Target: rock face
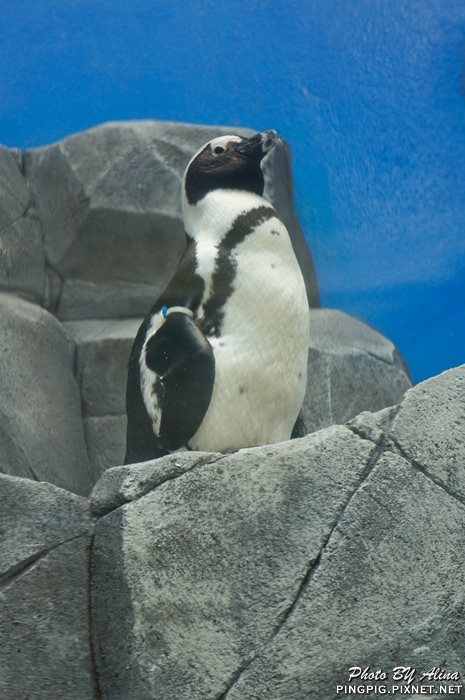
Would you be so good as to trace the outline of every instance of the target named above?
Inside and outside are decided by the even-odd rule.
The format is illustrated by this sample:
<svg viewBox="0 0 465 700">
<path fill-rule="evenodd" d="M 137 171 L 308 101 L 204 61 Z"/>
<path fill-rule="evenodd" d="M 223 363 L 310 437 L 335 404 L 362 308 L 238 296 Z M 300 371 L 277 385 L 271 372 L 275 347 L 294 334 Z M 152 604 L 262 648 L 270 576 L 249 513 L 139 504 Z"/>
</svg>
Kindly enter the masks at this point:
<svg viewBox="0 0 465 700">
<path fill-rule="evenodd" d="M 336 520 L 335 513 L 344 506 L 367 467 L 374 445 L 337 426 L 324 439 L 320 434 L 279 447 L 269 447 L 260 454 L 251 449 L 198 467 L 193 463 L 187 472 L 110 514 L 97 525 L 94 549 L 96 636 L 100 639 L 101 663 L 99 675 L 109 698 L 172 698 L 193 700 L 218 697 L 243 661 L 257 654 L 286 618 L 309 567 L 316 559 Z M 111 612 L 130 625 L 114 632 L 105 628 Z M 118 575 L 109 580 L 108 571 L 116 566 Z M 124 679 L 116 676 L 119 667 L 127 669 Z M 318 464 L 318 469 L 308 469 L 311 463 Z"/>
<path fill-rule="evenodd" d="M 388 669 L 408 664 L 423 673 L 438 665 L 463 674 L 465 642 L 463 619 L 465 500 L 458 492 L 465 475 L 454 466 L 463 464 L 465 444 L 462 438 L 465 365 L 410 390 L 399 407 L 359 415 L 346 426 L 333 426 L 289 443 L 240 451 L 231 455 L 176 454 L 156 462 L 107 470 L 91 496 L 94 512 L 101 517 L 95 529 L 93 568 L 94 637 L 98 640 L 97 665 L 102 697 L 109 700 L 181 699 L 201 700 L 273 698 L 277 700 L 337 699 L 337 686 L 346 683 L 349 665 Z M 444 461 L 457 476 L 451 489 L 427 460 L 437 451 L 445 420 L 449 430 Z M 418 444 L 425 444 L 426 465 L 405 457 Z M 418 406 L 429 403 L 436 420 L 423 421 Z M 447 396 L 447 408 L 434 402 Z M 409 411 L 411 432 L 404 434 Z"/>
<path fill-rule="evenodd" d="M 464 675 L 465 628 L 463 622 L 465 501 L 463 419 L 465 415 L 465 365 L 408 390 L 401 404 L 376 413 L 362 412 L 344 426 L 331 426 L 294 441 L 227 454 L 178 453 L 153 462 L 107 469 L 92 491 L 90 502 L 48 484 L 10 476 L 0 476 L 0 595 L 9 616 L 0 616 L 0 695 L 7 697 L 125 700 L 249 700 L 268 697 L 277 700 L 337 700 L 352 665 L 390 670 L 397 665 L 413 666 L 419 673 L 438 667 Z"/>
<path fill-rule="evenodd" d="M 465 462 L 463 458 L 463 449 L 465 442 L 465 374 L 459 370 L 444 373 L 429 381 L 418 386 L 415 392 L 408 392 L 396 419 L 392 436 L 399 450 L 410 462 L 423 467 L 428 476 L 454 496 L 465 501 Z M 462 401 L 458 400 L 461 394 Z"/>
<path fill-rule="evenodd" d="M 0 290 L 16 292 L 41 304 L 44 297 L 45 273 L 45 255 L 40 226 L 34 209 L 31 195 L 20 168 L 22 164 L 21 156 L 0 146 Z"/>
<path fill-rule="evenodd" d="M 81 405 L 78 385 L 73 375 L 75 346 L 72 339 L 58 321 L 44 309 L 13 296 L 0 294 L 1 331 L 0 336 L 0 394 L 2 398 L 0 409 L 0 471 L 8 474 L 48 481 L 79 494 L 88 494 L 92 485 L 81 417 Z"/>
<path fill-rule="evenodd" d="M 464 673 L 463 652 L 464 636 L 462 610 L 465 576 L 462 563 L 465 508 L 399 456 L 385 453 L 348 503 L 322 553 L 319 566 L 313 569 L 291 615 L 228 688 L 227 698 L 247 700 L 258 697 L 293 700 L 299 698 L 337 698 L 336 688 L 347 679 L 349 665 L 389 670 L 400 664 L 424 671 L 446 664 L 448 669 Z M 447 587 L 446 580 L 455 582 Z"/>
<path fill-rule="evenodd" d="M 125 395 L 127 372 L 127 365 L 131 348 L 140 323 L 142 319 L 129 319 L 121 321 L 114 319 L 69 322 L 65 324 L 67 331 L 74 337 L 77 347 L 76 374 L 81 390 L 83 419 L 93 483 L 97 480 L 106 468 L 122 464 L 125 456 L 126 438 L 126 421 Z"/>
<path fill-rule="evenodd" d="M 95 696 L 90 646 L 87 579 L 91 521 L 87 501 L 47 483 L 38 483 L 25 479 L 0 475 L 0 657 L 1 661 L 0 684 L 0 697 L 7 699 L 22 698 L 41 700 L 48 698 L 64 698 L 71 700 L 92 700 Z"/>
</svg>

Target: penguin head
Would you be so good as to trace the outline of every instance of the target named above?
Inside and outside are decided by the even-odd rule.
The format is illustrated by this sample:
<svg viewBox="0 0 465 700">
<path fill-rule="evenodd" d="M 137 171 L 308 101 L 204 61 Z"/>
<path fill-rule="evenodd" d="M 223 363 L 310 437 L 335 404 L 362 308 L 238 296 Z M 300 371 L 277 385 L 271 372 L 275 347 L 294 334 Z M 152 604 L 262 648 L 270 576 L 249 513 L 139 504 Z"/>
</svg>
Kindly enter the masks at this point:
<svg viewBox="0 0 465 700">
<path fill-rule="evenodd" d="M 216 138 L 207 143 L 193 156 L 186 169 L 183 180 L 184 195 L 189 205 L 194 205 L 202 199 L 211 191 L 222 188 L 227 189 L 243 190 L 255 193 L 262 196 L 264 187 L 264 179 L 261 167 L 261 162 L 263 158 L 276 144 L 280 140 L 275 130 L 269 130 L 256 134 L 248 139 L 235 135 L 227 135 Z"/>
</svg>

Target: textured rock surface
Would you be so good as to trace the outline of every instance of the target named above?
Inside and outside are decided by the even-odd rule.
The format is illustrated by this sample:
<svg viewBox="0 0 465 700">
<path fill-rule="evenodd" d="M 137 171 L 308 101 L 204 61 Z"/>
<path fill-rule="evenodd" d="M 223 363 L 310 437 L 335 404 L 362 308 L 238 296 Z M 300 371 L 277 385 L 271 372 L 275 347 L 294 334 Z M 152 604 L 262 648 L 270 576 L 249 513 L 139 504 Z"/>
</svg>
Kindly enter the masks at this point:
<svg viewBox="0 0 465 700">
<path fill-rule="evenodd" d="M 223 457 L 219 453 L 181 452 L 150 462 L 120 466 L 109 469 L 104 473 L 92 491 L 90 499 L 92 512 L 97 515 L 103 515 L 126 503 L 136 500 L 166 481 L 170 481 L 197 466 L 213 462 Z"/>
<path fill-rule="evenodd" d="M 4 582 L 25 566 L 36 560 L 63 542 L 72 540 L 84 533 L 90 526 L 89 506 L 87 500 L 46 482 L 37 483 L 32 480 L 0 474 L 0 574 Z"/>
<path fill-rule="evenodd" d="M 435 666 L 464 675 L 465 627 L 463 620 L 465 584 L 463 531 L 465 526 L 463 414 L 465 410 L 465 365 L 410 389 L 399 406 L 356 416 L 345 426 L 332 426 L 301 439 L 229 454 L 178 453 L 157 461 L 108 469 L 92 491 L 90 504 L 96 525 L 89 518 L 87 501 L 48 484 L 0 475 L 0 696 L 8 698 L 91 700 L 197 700 L 337 700 L 336 686 L 344 683 L 349 665 L 390 669 L 402 663 L 426 672 Z"/>
<path fill-rule="evenodd" d="M 0 294 L 0 313 L 2 329 L 0 335 L 0 394 L 2 398 L 0 409 L 0 472 L 48 481 L 77 493 L 88 494 L 91 487 L 88 461 L 82 425 L 79 388 L 73 374 L 75 344 L 57 320 L 51 314 L 37 306 L 10 295 Z"/>
<path fill-rule="evenodd" d="M 308 387 L 300 419 L 295 432 L 297 437 L 333 424 L 344 423 L 362 411 L 377 411 L 400 402 L 405 392 L 412 384 L 408 371 L 396 348 L 389 340 L 367 325 L 340 311 L 328 309 L 313 309 L 310 318 L 310 347 L 308 367 Z"/>
<path fill-rule="evenodd" d="M 462 367 L 446 372 L 420 385 L 408 392 L 393 426 L 392 437 L 407 459 L 421 465 L 432 478 L 465 502 L 465 461 L 464 457 L 465 435 L 465 373 Z"/>
<path fill-rule="evenodd" d="M 463 566 L 463 530 L 465 523 L 465 508 L 400 457 L 387 453 L 351 500 L 322 553 L 319 565 L 302 591 L 297 605 L 275 637 L 238 676 L 226 696 L 230 700 L 251 700 L 261 696 L 275 700 L 331 699 L 339 697 L 335 688 L 347 679 L 349 665 L 389 670 L 398 665 L 410 666 L 423 672 L 437 666 L 464 673 L 463 656 L 465 633 L 463 618 L 463 596 L 465 588 L 465 572 Z"/>
<path fill-rule="evenodd" d="M 44 296 L 45 274 L 45 258 L 41 228 L 34 211 L 30 193 L 14 153 L 0 146 L 0 290 L 15 291 L 42 304 Z"/>
<path fill-rule="evenodd" d="M 87 581 L 91 521 L 88 512 L 88 502 L 52 485 L 0 474 L 0 611 L 0 697 L 10 700 L 16 699 L 45 700 L 51 698 L 64 698 L 71 700 L 90 700 L 94 697 L 94 682 L 90 655 L 88 588 Z"/>
<path fill-rule="evenodd" d="M 358 415 L 347 427 L 331 427 L 295 441 L 223 456 L 186 454 L 139 465 L 108 470 L 92 494 L 94 513 L 109 513 L 97 524 L 93 567 L 95 624 L 102 696 L 109 699 L 183 698 L 209 700 L 249 700 L 267 697 L 279 700 L 336 699 L 336 686 L 346 679 L 349 665 L 389 669 L 401 663 L 426 671 L 437 665 L 464 674 L 465 627 L 463 623 L 465 502 L 415 460 L 409 462 L 403 455 L 426 438 L 433 446 L 447 421 L 454 452 L 446 451 L 445 461 L 464 460 L 463 423 L 459 419 L 465 406 L 465 365 L 410 390 L 400 407 Z M 416 402 L 433 405 L 438 400 L 436 419 L 429 422 L 413 418 Z M 405 436 L 401 454 L 397 445 L 399 429 L 408 419 L 417 429 Z M 456 482 L 464 484 L 462 472 L 457 469 Z"/>
<path fill-rule="evenodd" d="M 117 466 L 123 464 L 126 451 L 126 437 L 127 419 L 125 414 L 125 415 L 88 417 L 84 419 L 84 428 L 90 466 L 92 477 L 92 483 L 96 482 L 107 468 Z"/>
<path fill-rule="evenodd" d="M 76 341 L 77 348 L 77 377 L 81 387 L 82 404 L 84 416 L 96 416 L 121 415 L 125 413 L 125 393 L 128 361 L 134 339 L 142 319 L 117 321 L 113 320 L 95 320 L 71 322 L 64 325 Z"/>
<path fill-rule="evenodd" d="M 125 395 L 127 372 L 127 365 L 132 345 L 142 319 L 113 320 L 92 320 L 68 322 L 64 325 L 74 339 L 77 347 L 76 374 L 81 390 L 82 406 L 85 434 L 93 482 L 97 481 L 106 468 L 123 464 L 126 446 L 126 418 Z"/>
<path fill-rule="evenodd" d="M 59 546 L 21 574 L 15 581 L 6 585 L 0 593 L 2 610 L 8 611 L 9 615 L 0 615 L 0 656 L 2 660 L 2 670 L 0 674 L 0 697 L 11 699 L 47 700 L 51 698 L 65 698 L 69 700 L 90 700 L 94 698 L 94 681 L 91 669 L 91 656 L 89 651 L 88 598 L 86 585 L 88 536 L 83 537 Z"/>
<path fill-rule="evenodd" d="M 107 124 L 70 137 L 56 144 L 24 153 L 25 176 L 34 195 L 42 228 L 49 267 L 48 303 L 60 318 L 71 319 L 117 317 L 145 315 L 171 277 L 185 245 L 180 206 L 180 184 L 183 171 L 193 153 L 204 143 L 215 136 L 233 131 L 249 134 L 249 130 L 143 121 Z M 293 209 L 292 198 L 292 178 L 288 150 L 282 146 L 267 168 L 268 193 L 292 231 L 298 255 L 303 266 L 312 303 L 318 305 L 318 294 L 312 260 Z"/>
<path fill-rule="evenodd" d="M 336 520 L 336 513 L 342 509 L 366 471 L 374 445 L 359 438 L 344 427 L 335 427 L 322 434 L 261 450 L 247 450 L 220 459 L 213 464 L 195 468 L 107 516 L 97 524 L 94 548 L 94 595 L 95 623 L 101 651 L 99 673 L 104 698 L 172 698 L 193 700 L 218 697 L 239 665 L 261 648 L 288 615 L 310 564 L 315 561 Z M 106 626 L 111 613 L 121 622 L 117 630 Z M 119 669 L 127 669 L 123 680 Z"/>
</svg>

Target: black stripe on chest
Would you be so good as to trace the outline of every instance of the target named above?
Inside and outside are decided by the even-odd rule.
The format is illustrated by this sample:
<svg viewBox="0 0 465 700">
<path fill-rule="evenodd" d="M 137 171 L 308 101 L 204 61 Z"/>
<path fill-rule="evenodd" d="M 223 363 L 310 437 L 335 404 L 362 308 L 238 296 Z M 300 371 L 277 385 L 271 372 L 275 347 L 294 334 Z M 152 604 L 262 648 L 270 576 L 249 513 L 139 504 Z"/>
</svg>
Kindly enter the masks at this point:
<svg viewBox="0 0 465 700">
<path fill-rule="evenodd" d="M 237 263 L 235 249 L 249 235 L 253 233 L 256 228 L 266 221 L 276 216 L 275 211 L 271 207 L 261 206 L 239 215 L 234 221 L 231 228 L 219 245 L 215 263 L 215 267 L 212 277 L 212 289 L 210 297 L 205 303 L 203 308 L 204 314 L 202 329 L 206 335 L 218 337 L 221 333 L 224 316 L 224 308 L 225 304 L 234 291 L 234 281 L 237 270 Z"/>
</svg>

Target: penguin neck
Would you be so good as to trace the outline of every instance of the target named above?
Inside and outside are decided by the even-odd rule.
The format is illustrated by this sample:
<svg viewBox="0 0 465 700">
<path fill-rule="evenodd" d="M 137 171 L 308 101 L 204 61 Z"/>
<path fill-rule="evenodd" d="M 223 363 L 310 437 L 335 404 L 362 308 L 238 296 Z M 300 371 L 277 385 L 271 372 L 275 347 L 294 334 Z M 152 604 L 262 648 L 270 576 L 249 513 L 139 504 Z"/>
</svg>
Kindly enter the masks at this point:
<svg viewBox="0 0 465 700">
<path fill-rule="evenodd" d="M 196 241 L 209 240 L 213 243 L 219 243 L 230 228 L 237 217 L 245 212 L 255 208 L 265 206 L 272 209 L 272 205 L 261 196 L 245 190 L 215 189 L 209 193 L 194 205 L 189 204 L 185 195 L 183 199 L 183 217 L 186 233 Z"/>
</svg>

